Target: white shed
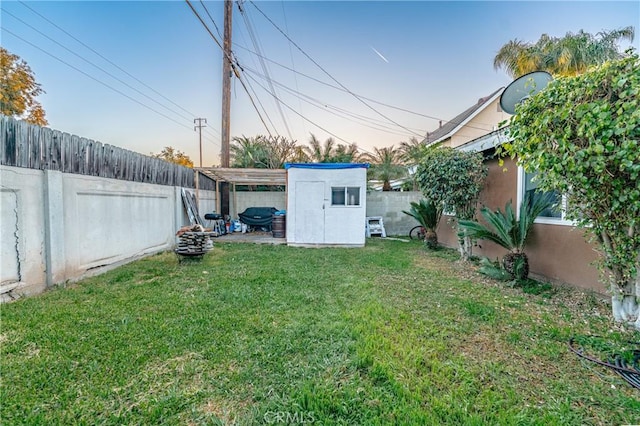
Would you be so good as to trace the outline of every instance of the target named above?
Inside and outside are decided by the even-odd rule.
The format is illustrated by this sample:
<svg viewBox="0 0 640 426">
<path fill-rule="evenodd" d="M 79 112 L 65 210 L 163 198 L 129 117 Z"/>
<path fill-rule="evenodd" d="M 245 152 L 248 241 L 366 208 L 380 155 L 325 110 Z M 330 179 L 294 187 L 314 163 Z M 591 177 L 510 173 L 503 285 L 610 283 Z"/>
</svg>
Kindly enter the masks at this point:
<svg viewBox="0 0 640 426">
<path fill-rule="evenodd" d="M 334 246 L 363 247 L 365 243 L 366 191 L 368 164 L 342 163 L 288 163 L 284 165 L 287 172 L 287 198 L 286 239 L 289 246 Z"/>
</svg>

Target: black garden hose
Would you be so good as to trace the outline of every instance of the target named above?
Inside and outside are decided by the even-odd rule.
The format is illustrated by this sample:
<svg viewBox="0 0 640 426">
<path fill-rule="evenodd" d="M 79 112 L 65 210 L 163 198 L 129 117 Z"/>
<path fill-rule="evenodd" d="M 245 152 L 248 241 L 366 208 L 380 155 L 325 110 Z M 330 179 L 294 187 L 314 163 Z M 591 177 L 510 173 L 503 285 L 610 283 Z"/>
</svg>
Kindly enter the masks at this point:
<svg viewBox="0 0 640 426">
<path fill-rule="evenodd" d="M 602 361 L 586 354 L 582 349 L 578 349 L 574 347 L 574 336 L 569 341 L 569 349 L 574 353 L 580 357 L 597 364 L 612 369 L 633 387 L 640 390 L 640 370 L 639 366 L 640 358 L 640 350 L 633 350 L 633 361 L 632 365 L 628 365 L 624 359 L 620 355 L 616 355 L 612 360 L 613 364 L 608 362 Z"/>
</svg>

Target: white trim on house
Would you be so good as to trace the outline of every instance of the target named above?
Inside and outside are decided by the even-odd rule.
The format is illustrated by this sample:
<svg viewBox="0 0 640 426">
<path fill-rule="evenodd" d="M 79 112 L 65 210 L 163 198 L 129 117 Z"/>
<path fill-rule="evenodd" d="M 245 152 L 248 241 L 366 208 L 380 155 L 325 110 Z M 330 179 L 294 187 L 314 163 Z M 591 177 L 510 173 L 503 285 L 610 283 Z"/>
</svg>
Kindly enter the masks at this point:
<svg viewBox="0 0 640 426">
<path fill-rule="evenodd" d="M 502 90 L 498 90 L 491 98 L 485 101 L 481 107 L 477 109 L 450 131 L 444 135 L 437 139 L 433 141 L 429 141 L 429 145 L 436 144 L 446 139 L 451 137 L 474 118 L 481 112 L 485 110 L 494 100 L 500 97 L 504 90 L 504 87 Z"/>
<path fill-rule="evenodd" d="M 506 137 L 506 129 L 509 127 L 504 127 L 494 131 L 457 147 L 455 149 L 465 152 L 482 152 L 489 149 L 494 148 L 502 144 L 511 140 L 512 139 Z"/>
<path fill-rule="evenodd" d="M 562 198 L 563 207 L 561 210 L 562 218 L 544 217 L 538 216 L 533 223 L 537 223 L 551 225 L 572 226 L 576 226 L 576 222 L 566 219 L 565 215 L 566 197 L 563 193 Z M 517 191 L 516 214 L 520 215 L 520 206 L 525 194 L 524 188 L 525 186 L 525 170 L 520 166 L 518 166 L 517 181 Z"/>
</svg>

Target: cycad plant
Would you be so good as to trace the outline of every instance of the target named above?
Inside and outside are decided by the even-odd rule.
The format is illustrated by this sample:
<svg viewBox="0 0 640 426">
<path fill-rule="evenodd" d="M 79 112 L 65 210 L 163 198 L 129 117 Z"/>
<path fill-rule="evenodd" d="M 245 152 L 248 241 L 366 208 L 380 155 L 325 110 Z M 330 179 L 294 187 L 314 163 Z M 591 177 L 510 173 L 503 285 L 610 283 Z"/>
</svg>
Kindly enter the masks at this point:
<svg viewBox="0 0 640 426">
<path fill-rule="evenodd" d="M 494 212 L 486 207 L 481 208 L 481 213 L 488 224 L 487 226 L 475 221 L 460 220 L 459 225 L 466 235 L 474 239 L 480 239 L 489 240 L 501 246 L 509 251 L 502 259 L 502 264 L 505 270 L 515 279 L 519 280 L 526 279 L 529 273 L 529 266 L 528 257 L 524 252 L 524 248 L 536 217 L 546 209 L 552 206 L 551 198 L 547 196 L 532 196 L 528 192 L 521 204 L 518 219 L 515 213 L 510 201 L 506 204 L 504 213 L 499 209 Z"/>
<path fill-rule="evenodd" d="M 425 229 L 425 243 L 429 248 L 434 249 L 438 247 L 438 239 L 436 229 L 442 215 L 442 208 L 438 206 L 430 200 L 422 199 L 418 202 L 410 202 L 411 207 L 409 211 L 403 210 L 404 213 L 416 219 L 421 226 Z"/>
</svg>

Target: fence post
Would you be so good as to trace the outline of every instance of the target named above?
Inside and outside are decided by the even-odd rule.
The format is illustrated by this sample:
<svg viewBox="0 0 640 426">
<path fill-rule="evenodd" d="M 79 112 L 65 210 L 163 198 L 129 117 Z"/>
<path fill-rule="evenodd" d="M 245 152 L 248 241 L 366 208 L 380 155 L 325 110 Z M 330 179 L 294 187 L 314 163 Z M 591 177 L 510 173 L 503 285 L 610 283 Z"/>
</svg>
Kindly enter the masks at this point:
<svg viewBox="0 0 640 426">
<path fill-rule="evenodd" d="M 64 208 L 63 175 L 61 171 L 48 170 L 44 170 L 44 205 L 45 227 L 45 245 L 46 283 L 47 287 L 63 282 L 66 278 L 65 272 L 66 268 L 64 221 Z"/>
</svg>

